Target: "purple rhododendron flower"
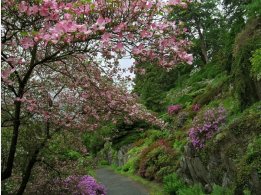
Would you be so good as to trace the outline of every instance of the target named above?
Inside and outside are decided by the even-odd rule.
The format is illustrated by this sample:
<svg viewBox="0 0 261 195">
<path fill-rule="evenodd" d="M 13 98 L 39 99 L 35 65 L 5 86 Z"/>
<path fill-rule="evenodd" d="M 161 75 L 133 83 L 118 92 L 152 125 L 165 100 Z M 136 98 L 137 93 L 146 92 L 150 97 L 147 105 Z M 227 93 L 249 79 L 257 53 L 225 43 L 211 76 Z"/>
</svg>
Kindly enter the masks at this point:
<svg viewBox="0 0 261 195">
<path fill-rule="evenodd" d="M 194 118 L 193 122 L 193 126 L 189 131 L 189 137 L 192 144 L 195 148 L 199 149 L 204 147 L 207 140 L 212 138 L 215 133 L 219 131 L 219 127 L 225 122 L 226 114 L 224 107 L 220 107 L 216 109 L 211 109 L 207 110 L 204 114 Z"/>
<path fill-rule="evenodd" d="M 93 177 L 86 175 L 82 176 L 70 176 L 63 180 L 62 184 L 64 188 L 68 190 L 71 194 L 76 195 L 106 195 L 106 191 L 104 186 L 98 183 L 97 182 Z"/>
</svg>

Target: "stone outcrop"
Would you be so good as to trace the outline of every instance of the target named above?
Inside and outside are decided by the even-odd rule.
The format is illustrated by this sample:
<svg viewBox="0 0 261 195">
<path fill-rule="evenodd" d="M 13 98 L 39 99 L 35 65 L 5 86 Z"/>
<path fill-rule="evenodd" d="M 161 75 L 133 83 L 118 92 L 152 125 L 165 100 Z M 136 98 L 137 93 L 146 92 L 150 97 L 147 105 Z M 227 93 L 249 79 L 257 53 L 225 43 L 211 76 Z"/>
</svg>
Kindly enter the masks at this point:
<svg viewBox="0 0 261 195">
<path fill-rule="evenodd" d="M 237 171 L 236 166 L 232 159 L 227 156 L 222 149 L 218 150 L 214 153 L 209 154 L 208 153 L 209 157 L 207 162 L 203 162 L 203 161 L 198 154 L 191 145 L 185 146 L 184 155 L 181 160 L 179 168 L 177 172 L 184 180 L 186 183 L 190 184 L 197 183 L 201 183 L 204 188 L 206 193 L 210 193 L 214 184 L 217 184 L 224 187 L 228 187 L 235 186 L 237 179 Z M 248 181 L 248 187 L 251 191 L 252 194 L 257 195 L 261 194 L 261 184 L 260 175 L 254 169 Z M 237 194 L 241 194 L 243 189 L 240 185 Z"/>
<path fill-rule="evenodd" d="M 107 160 L 109 164 L 114 164 L 118 166 L 123 166 L 128 160 L 128 151 L 131 147 L 131 145 L 125 145 L 121 147 L 118 151 L 114 150 L 111 146 L 111 143 L 106 143 L 102 153 L 103 153 L 102 158 Z"/>
</svg>

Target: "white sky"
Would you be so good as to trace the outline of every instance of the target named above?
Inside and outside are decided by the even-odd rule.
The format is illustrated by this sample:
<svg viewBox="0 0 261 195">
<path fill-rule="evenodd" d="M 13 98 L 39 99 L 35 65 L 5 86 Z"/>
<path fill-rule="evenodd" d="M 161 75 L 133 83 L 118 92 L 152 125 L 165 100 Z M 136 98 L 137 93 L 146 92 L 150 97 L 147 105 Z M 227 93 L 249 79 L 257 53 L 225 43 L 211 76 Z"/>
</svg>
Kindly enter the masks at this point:
<svg viewBox="0 0 261 195">
<path fill-rule="evenodd" d="M 133 65 L 134 61 L 134 59 L 133 59 L 129 56 L 127 57 L 125 57 L 119 60 L 120 67 L 126 69 L 126 71 L 127 72 L 123 73 L 122 74 L 123 77 L 128 76 L 130 75 L 132 79 L 135 78 L 135 74 L 130 72 L 128 69 L 129 68 Z M 133 89 L 133 82 L 130 81 L 129 85 L 128 83 L 128 89 L 131 90 Z"/>
</svg>

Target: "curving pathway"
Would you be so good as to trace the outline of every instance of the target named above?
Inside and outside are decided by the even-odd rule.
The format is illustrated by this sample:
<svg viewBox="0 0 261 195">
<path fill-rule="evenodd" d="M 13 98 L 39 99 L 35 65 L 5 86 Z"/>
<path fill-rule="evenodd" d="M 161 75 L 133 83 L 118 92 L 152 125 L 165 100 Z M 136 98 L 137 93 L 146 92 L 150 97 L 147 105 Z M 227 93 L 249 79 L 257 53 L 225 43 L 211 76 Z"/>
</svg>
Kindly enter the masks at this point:
<svg viewBox="0 0 261 195">
<path fill-rule="evenodd" d="M 149 195 L 149 193 L 147 189 L 145 187 L 138 183 L 124 176 L 114 173 L 113 171 L 106 168 L 101 168 L 97 170 L 96 171 L 96 179 L 100 182 L 106 187 L 107 191 L 107 195 Z"/>
</svg>

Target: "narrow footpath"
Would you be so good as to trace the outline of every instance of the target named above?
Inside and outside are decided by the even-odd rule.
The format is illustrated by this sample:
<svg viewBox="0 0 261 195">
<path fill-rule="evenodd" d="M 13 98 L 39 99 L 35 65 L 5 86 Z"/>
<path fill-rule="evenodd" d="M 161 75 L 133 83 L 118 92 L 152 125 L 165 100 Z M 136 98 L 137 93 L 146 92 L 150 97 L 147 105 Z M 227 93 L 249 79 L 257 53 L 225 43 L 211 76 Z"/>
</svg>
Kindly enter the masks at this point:
<svg viewBox="0 0 261 195">
<path fill-rule="evenodd" d="M 101 168 L 97 170 L 96 171 L 96 179 L 106 187 L 107 191 L 107 195 L 149 195 L 149 193 L 147 189 L 143 186 L 127 177 L 120 175 L 106 168 Z"/>
</svg>

